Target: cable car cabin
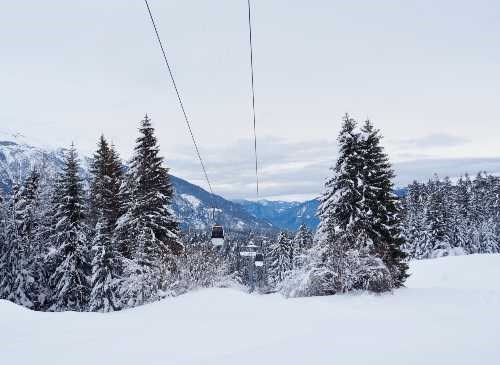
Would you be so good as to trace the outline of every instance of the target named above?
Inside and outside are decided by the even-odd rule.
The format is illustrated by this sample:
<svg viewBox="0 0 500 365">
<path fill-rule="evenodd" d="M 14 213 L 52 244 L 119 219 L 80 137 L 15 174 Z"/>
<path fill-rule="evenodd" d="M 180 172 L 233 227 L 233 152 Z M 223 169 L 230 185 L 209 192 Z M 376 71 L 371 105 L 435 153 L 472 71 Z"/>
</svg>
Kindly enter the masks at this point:
<svg viewBox="0 0 500 365">
<path fill-rule="evenodd" d="M 212 244 L 215 246 L 223 246 L 224 244 L 224 231 L 222 226 L 220 225 L 214 225 L 212 229 L 211 240 Z"/>
<path fill-rule="evenodd" d="M 258 267 L 262 267 L 264 263 L 263 254 L 261 253 L 257 253 L 255 257 L 255 266 Z"/>
</svg>

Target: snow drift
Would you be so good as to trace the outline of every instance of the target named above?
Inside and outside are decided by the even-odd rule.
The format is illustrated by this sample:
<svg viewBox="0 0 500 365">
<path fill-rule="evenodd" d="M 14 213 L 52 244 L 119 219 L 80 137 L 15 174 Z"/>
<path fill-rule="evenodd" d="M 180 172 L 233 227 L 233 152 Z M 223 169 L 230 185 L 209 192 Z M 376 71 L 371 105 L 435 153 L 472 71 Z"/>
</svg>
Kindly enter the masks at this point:
<svg viewBox="0 0 500 365">
<path fill-rule="evenodd" d="M 121 364 L 327 364 L 496 364 L 500 363 L 500 255 L 473 255 L 412 262 L 408 288 L 384 295 L 354 294 L 339 296 L 293 299 L 285 299 L 278 295 L 251 295 L 231 289 L 209 289 L 118 313 L 36 313 L 5 301 L 0 301 L 0 363 L 11 365 L 40 364 Z"/>
</svg>

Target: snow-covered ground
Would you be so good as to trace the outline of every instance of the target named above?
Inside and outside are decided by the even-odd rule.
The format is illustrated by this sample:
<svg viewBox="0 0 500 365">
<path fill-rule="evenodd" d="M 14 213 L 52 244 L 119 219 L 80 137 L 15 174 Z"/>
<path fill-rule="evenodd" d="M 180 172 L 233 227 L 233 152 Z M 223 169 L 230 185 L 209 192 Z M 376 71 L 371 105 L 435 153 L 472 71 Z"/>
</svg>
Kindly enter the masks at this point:
<svg viewBox="0 0 500 365">
<path fill-rule="evenodd" d="M 232 289 L 216 289 L 204 290 L 132 310 L 109 314 L 83 313 L 36 313 L 0 300 L 0 365 L 79 364 L 240 364 L 399 364 L 500 364 L 500 255 L 474 255 L 415 262 L 410 266 L 413 274 L 408 281 L 408 287 L 383 296 L 363 294 L 315 298 L 285 299 L 277 295 L 249 295 Z"/>
</svg>

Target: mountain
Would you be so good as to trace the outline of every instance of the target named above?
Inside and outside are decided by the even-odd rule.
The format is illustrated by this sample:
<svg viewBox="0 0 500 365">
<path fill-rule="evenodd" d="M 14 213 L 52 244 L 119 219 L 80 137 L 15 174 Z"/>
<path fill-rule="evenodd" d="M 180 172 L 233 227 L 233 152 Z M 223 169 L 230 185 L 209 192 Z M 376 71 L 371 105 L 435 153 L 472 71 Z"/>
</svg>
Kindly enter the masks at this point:
<svg viewBox="0 0 500 365">
<path fill-rule="evenodd" d="M 316 215 L 319 204 L 318 198 L 304 202 L 293 202 L 275 201 L 261 200 L 257 201 L 239 200 L 235 201 L 254 217 L 271 222 L 274 226 L 291 231 L 297 230 L 300 225 L 305 224 L 310 230 L 315 230 L 320 221 Z"/>
<path fill-rule="evenodd" d="M 277 229 L 270 222 L 257 216 L 251 214 L 241 205 L 223 198 L 217 195 L 213 195 L 201 188 L 175 176 L 171 176 L 175 192 L 173 204 L 173 209 L 185 229 L 191 229 L 208 230 L 214 223 L 212 218 L 215 205 L 215 215 L 217 223 L 222 224 L 226 229 L 242 231 L 249 230 L 270 230 Z M 54 149 L 46 147 L 37 147 L 28 143 L 22 135 L 0 133 L 0 192 L 10 193 L 14 184 L 23 181 L 34 167 L 43 166 L 49 173 L 54 173 L 60 169 L 63 164 L 63 157 L 66 150 L 62 148 Z M 88 177 L 89 158 L 80 156 L 83 161 L 81 173 L 84 177 Z"/>
<path fill-rule="evenodd" d="M 58 170 L 62 165 L 62 159 L 65 149 L 59 149 L 51 150 L 44 148 L 36 147 L 27 143 L 22 135 L 18 134 L 12 134 L 0 133 L 0 192 L 9 193 L 14 183 L 24 180 L 31 169 L 35 166 L 46 166 L 47 169 Z"/>
<path fill-rule="evenodd" d="M 175 193 L 173 204 L 173 208 L 177 215 L 183 222 L 183 226 L 195 229 L 206 229 L 213 224 L 213 214 L 215 210 L 215 219 L 217 223 L 222 225 L 227 228 L 240 231 L 251 229 L 268 230 L 277 229 L 274 225 L 265 219 L 251 214 L 240 204 L 225 199 L 217 195 L 208 192 L 200 187 L 174 176 L 170 176 L 174 187 Z"/>
<path fill-rule="evenodd" d="M 291 231 L 295 231 L 303 224 L 312 230 L 316 229 L 319 223 L 318 217 L 316 216 L 318 207 L 320 203 L 318 199 L 315 199 L 304 202 L 295 202 L 275 201 L 261 200 L 257 201 L 239 200 L 234 201 L 243 206 L 245 210 L 255 218 L 262 219 L 270 222 L 277 228 Z M 406 197 L 407 192 L 407 188 L 395 188 L 394 193 L 400 198 Z"/>
</svg>

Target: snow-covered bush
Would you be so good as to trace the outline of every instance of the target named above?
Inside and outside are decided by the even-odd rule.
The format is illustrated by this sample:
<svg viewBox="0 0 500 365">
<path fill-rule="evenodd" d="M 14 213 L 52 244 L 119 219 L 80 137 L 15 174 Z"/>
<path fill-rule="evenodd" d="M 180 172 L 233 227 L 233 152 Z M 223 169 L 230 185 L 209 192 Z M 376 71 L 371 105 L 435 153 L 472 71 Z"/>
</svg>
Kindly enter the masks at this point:
<svg viewBox="0 0 500 365">
<path fill-rule="evenodd" d="M 286 297 L 303 297 L 329 295 L 348 292 L 354 290 L 366 290 L 378 293 L 389 291 L 393 288 L 393 279 L 388 269 L 381 259 L 369 254 L 364 250 L 349 250 L 332 260 L 321 261 L 317 255 L 313 255 L 314 260 L 310 261 L 306 267 L 291 271 L 279 287 L 280 292 Z"/>
<path fill-rule="evenodd" d="M 223 257 L 219 252 L 209 245 L 186 245 L 184 252 L 177 260 L 177 266 L 178 270 L 177 277 L 177 281 L 175 287 L 176 292 L 180 293 L 199 288 L 218 287 L 223 287 L 232 286 L 233 281 L 228 272 L 227 264 Z"/>
<path fill-rule="evenodd" d="M 294 270 L 290 272 L 280 285 L 279 290 L 281 294 L 288 298 L 318 296 L 331 295 L 336 293 L 335 284 L 335 273 L 327 268 L 323 267 L 313 268 L 315 267 L 308 267 Z"/>
</svg>

